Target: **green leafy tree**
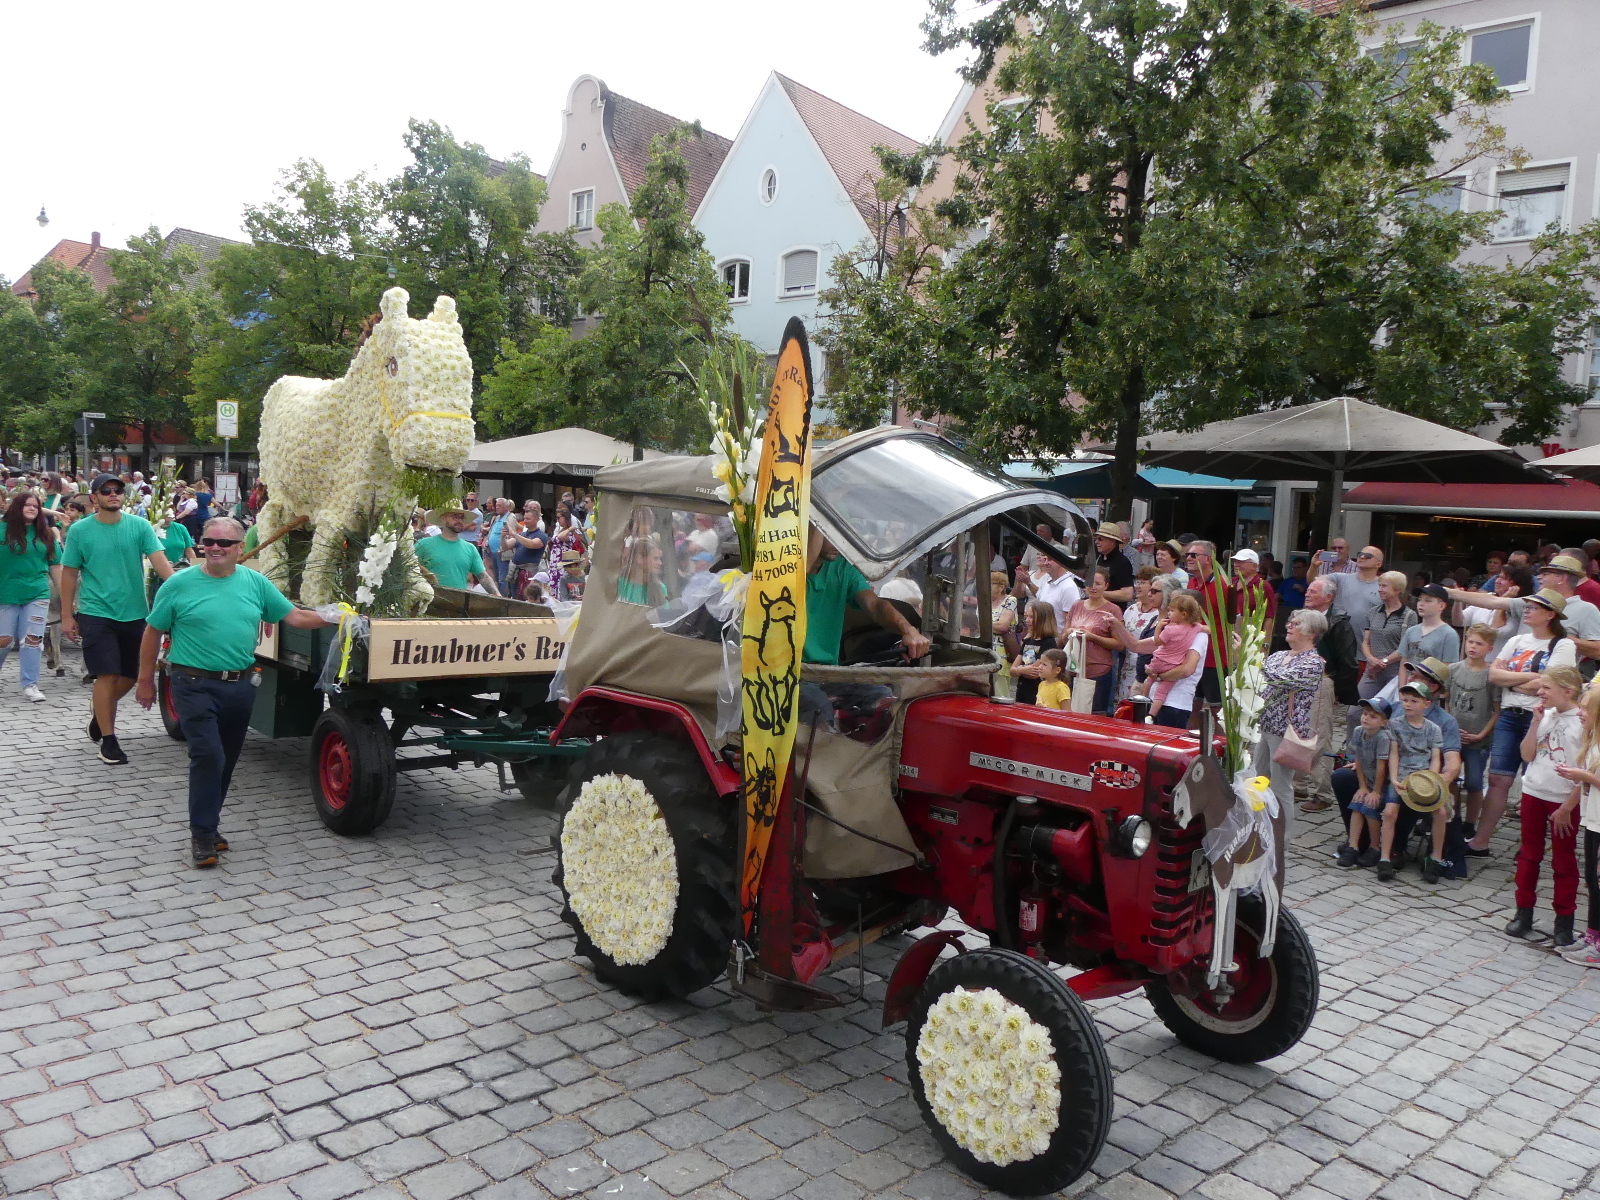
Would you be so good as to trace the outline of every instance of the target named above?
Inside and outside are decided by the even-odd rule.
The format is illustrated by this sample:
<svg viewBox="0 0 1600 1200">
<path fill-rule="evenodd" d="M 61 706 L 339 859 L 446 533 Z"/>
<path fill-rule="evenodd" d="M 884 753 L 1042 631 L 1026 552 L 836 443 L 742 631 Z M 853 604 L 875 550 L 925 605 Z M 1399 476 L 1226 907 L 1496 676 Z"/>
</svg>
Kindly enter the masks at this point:
<svg viewBox="0 0 1600 1200">
<path fill-rule="evenodd" d="M 525 350 L 507 342 L 492 375 L 485 382 L 483 418 L 491 433 L 501 436 L 577 423 L 634 444 L 678 449 L 703 443 L 704 422 L 693 380 L 708 346 L 728 336 L 729 302 L 687 206 L 688 165 L 679 147 L 685 138 L 701 136 L 698 124 L 656 137 L 647 171 L 629 206 L 607 205 L 596 215 L 603 242 L 583 252 L 571 294 L 584 313 L 598 321 L 579 338 L 551 324 L 532 338 Z"/>
<path fill-rule="evenodd" d="M 477 381 L 482 384 L 505 343 L 524 350 L 548 322 L 569 323 L 572 317 L 567 285 L 577 269 L 578 247 L 568 231 L 533 233 L 548 191 L 522 154 L 498 164 L 480 145 L 459 142 L 439 123 L 411 120 L 404 139 L 413 161 L 387 186 L 385 201 L 400 280 L 416 302 L 429 307 L 440 293 L 454 297 Z"/>
<path fill-rule="evenodd" d="M 1355 6 L 1326 18 L 1279 0 L 1003 0 L 964 22 L 953 0 L 935 0 L 927 23 L 929 49 L 973 52 L 968 78 L 1011 100 L 991 107 L 992 130 L 968 134 L 954 150 L 956 191 L 938 212 L 963 230 L 987 229 L 948 270 L 932 270 L 914 305 L 879 297 L 837 315 L 856 343 L 855 366 L 875 354 L 910 405 L 958 417 L 977 447 L 996 458 L 1049 458 L 1092 438 L 1116 447 L 1113 510 L 1129 510 L 1141 426 L 1181 428 L 1267 406 L 1347 393 L 1467 427 L 1484 420 L 1489 396 L 1506 405 L 1514 438 L 1547 430 L 1574 391 L 1559 379 L 1559 354 L 1575 340 L 1593 231 L 1570 241 L 1553 238 L 1525 263 L 1492 269 L 1458 261 L 1484 233 L 1487 219 L 1428 203 L 1467 160 L 1506 153 L 1491 110 L 1501 97 L 1487 68 L 1461 64 L 1459 37 L 1422 24 L 1400 70 L 1396 51 L 1363 56 Z M 1455 132 L 1465 147 L 1459 160 L 1438 161 Z"/>
<path fill-rule="evenodd" d="M 355 351 L 364 323 L 377 311 L 382 292 L 391 282 L 383 187 L 361 175 L 342 183 L 330 179 L 321 164 L 304 160 L 283 173 L 277 195 L 269 204 L 247 207 L 243 224 L 252 241 L 223 248 L 208 273 L 223 315 L 214 340 L 195 363 L 192 419 L 202 438 L 214 436 L 215 400 L 230 399 L 241 401 L 241 445 L 254 445 L 264 393 L 283 374 L 327 378 L 343 375 Z"/>
<path fill-rule="evenodd" d="M 0 447 L 18 450 L 28 454 L 53 452 L 64 446 L 74 446 L 73 359 L 61 348 L 59 331 L 40 319 L 33 303 L 12 293 L 5 279 L 0 279 Z M 35 278 L 43 280 L 62 269 L 48 261 L 35 271 Z M 88 277 L 74 271 L 75 280 L 92 293 Z M 102 439 L 107 431 L 98 431 Z"/>
</svg>

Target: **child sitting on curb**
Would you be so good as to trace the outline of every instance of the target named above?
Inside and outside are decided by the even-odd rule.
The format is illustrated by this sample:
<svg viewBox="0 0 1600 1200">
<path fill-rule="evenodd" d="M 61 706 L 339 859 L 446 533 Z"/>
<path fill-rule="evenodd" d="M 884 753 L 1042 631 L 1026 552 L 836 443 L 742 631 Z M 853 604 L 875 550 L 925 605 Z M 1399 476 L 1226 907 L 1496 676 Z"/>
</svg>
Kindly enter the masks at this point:
<svg viewBox="0 0 1600 1200">
<path fill-rule="evenodd" d="M 1391 740 L 1389 768 L 1391 782 L 1385 796 L 1380 857 L 1376 868 L 1378 880 L 1388 882 L 1394 878 L 1395 869 L 1392 863 L 1392 848 L 1401 802 L 1399 791 L 1414 772 L 1426 770 L 1437 773 L 1441 768 L 1443 736 L 1438 726 L 1426 719 L 1425 714 L 1433 702 L 1433 692 L 1429 685 L 1418 679 L 1401 686 L 1399 692 L 1403 715 L 1402 720 L 1389 722 Z M 1442 847 L 1445 810 L 1443 805 L 1435 815 L 1435 847 Z M 1433 858 L 1424 862 L 1424 879 L 1428 877 L 1429 863 L 1439 866 Z"/>
<path fill-rule="evenodd" d="M 1583 678 L 1574 666 L 1547 667 L 1539 686 L 1539 700 L 1520 751 L 1526 765 L 1520 811 L 1520 846 L 1516 857 L 1515 890 L 1516 913 L 1504 932 L 1514 938 L 1542 941 L 1551 936 L 1533 928 L 1532 920 L 1538 882 L 1545 856 L 1546 828 L 1551 828 L 1550 856 L 1554 887 L 1552 907 L 1555 913 L 1553 943 L 1558 951 L 1570 948 L 1575 942 L 1573 930 L 1577 888 L 1576 841 L 1568 807 L 1565 823 L 1558 825 L 1552 819 L 1571 797 L 1572 783 L 1557 768 L 1575 764 L 1584 732 L 1576 703 L 1583 690 Z"/>
<path fill-rule="evenodd" d="M 1345 750 L 1357 779 L 1357 790 L 1351 803 L 1347 845 L 1340 847 L 1337 860 L 1340 867 L 1373 866 L 1378 863 L 1388 765 L 1392 739 L 1387 729 L 1391 714 L 1390 702 L 1380 699 L 1366 699 L 1359 702 L 1361 712 L 1359 725 L 1347 742 Z M 1361 850 L 1362 834 L 1366 831 L 1367 849 Z"/>
</svg>

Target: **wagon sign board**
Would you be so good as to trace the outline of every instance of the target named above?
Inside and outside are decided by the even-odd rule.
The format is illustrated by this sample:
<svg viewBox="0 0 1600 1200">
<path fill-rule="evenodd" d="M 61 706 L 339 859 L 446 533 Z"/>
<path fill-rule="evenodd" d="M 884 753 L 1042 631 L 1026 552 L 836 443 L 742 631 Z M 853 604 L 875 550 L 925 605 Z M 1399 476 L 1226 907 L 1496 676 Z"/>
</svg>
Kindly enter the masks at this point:
<svg viewBox="0 0 1600 1200">
<path fill-rule="evenodd" d="M 546 618 L 509 618 L 466 621 L 447 619 L 376 619 L 371 622 L 367 675 L 369 681 L 412 680 L 456 677 L 549 674 L 555 672 L 564 648 L 555 620 Z"/>
</svg>

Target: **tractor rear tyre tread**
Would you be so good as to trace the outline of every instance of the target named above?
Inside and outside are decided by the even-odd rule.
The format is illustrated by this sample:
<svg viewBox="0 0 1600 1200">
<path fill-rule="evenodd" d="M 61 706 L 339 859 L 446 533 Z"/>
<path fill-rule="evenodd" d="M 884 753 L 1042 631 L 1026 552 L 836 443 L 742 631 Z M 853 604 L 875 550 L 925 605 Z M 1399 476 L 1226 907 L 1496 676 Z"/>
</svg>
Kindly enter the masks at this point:
<svg viewBox="0 0 1600 1200">
<path fill-rule="evenodd" d="M 1284 1053 L 1300 1041 L 1310 1027 L 1319 1001 L 1319 969 L 1311 942 L 1290 910 L 1280 909 L 1276 941 L 1270 961 L 1276 976 L 1270 1011 L 1252 1027 L 1233 1034 L 1206 1026 L 1195 1018 L 1161 978 L 1146 984 L 1145 993 L 1160 1020 L 1182 1044 L 1219 1060 L 1237 1064 L 1258 1063 Z M 1254 931 L 1261 930 L 1265 913 L 1260 897 L 1239 897 L 1239 924 Z"/>
<path fill-rule="evenodd" d="M 157 706 L 165 731 L 170 738 L 180 742 L 186 740 L 171 694 L 171 676 L 164 664 L 159 669 L 157 675 Z"/>
<path fill-rule="evenodd" d="M 561 812 L 565 815 L 587 781 L 610 773 L 638 779 L 654 798 L 670 829 L 676 852 L 679 891 L 672 933 L 660 953 L 646 965 L 621 965 L 593 943 L 572 908 L 565 888 L 559 835 L 556 839 L 557 864 L 551 880 L 562 890 L 562 918 L 574 930 L 576 954 L 590 959 L 597 976 L 626 992 L 646 998 L 685 997 L 713 983 L 725 971 L 737 922 L 734 884 L 735 806 L 716 794 L 698 754 L 688 744 L 660 734 L 628 731 L 601 739 L 575 765 L 571 782 L 561 797 Z"/>
<path fill-rule="evenodd" d="M 988 947 L 939 961 L 918 992 L 906 1029 L 906 1058 L 912 1090 L 926 1124 L 945 1153 L 961 1171 L 984 1186 L 1017 1196 L 1034 1196 L 1057 1192 L 1081 1176 L 1095 1161 L 1106 1141 L 1114 1108 L 1113 1076 L 1102 1038 L 1086 1005 L 1059 977 L 1039 963 L 1013 951 Z M 976 988 L 993 987 L 1050 1031 L 1060 1075 L 1061 1105 L 1058 1124 L 1047 1150 L 1033 1159 L 1001 1165 L 983 1162 L 958 1144 L 935 1115 L 926 1097 L 916 1050 L 928 1010 L 941 995 L 957 987 Z"/>
<path fill-rule="evenodd" d="M 347 836 L 368 834 L 385 823 L 393 807 L 397 774 L 393 741 L 378 709 L 329 707 L 318 717 L 311 736 L 310 771 L 312 792 L 320 820 L 333 832 Z"/>
</svg>

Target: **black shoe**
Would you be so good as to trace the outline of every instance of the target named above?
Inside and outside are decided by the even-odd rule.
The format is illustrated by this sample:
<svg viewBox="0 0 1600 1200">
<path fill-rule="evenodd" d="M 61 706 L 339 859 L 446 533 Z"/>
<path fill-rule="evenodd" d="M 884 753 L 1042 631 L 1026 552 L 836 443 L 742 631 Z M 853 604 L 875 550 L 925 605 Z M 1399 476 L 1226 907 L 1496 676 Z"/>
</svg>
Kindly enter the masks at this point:
<svg viewBox="0 0 1600 1200">
<path fill-rule="evenodd" d="M 1395 877 L 1395 868 L 1392 862 L 1388 860 L 1381 860 L 1377 863 L 1376 870 L 1377 879 L 1382 882 L 1387 882 L 1392 881 Z"/>
<path fill-rule="evenodd" d="M 114 735 L 107 735 L 100 740 L 99 758 L 104 763 L 111 765 L 126 765 L 129 761 L 128 756 L 121 749 L 117 739 Z"/>
<path fill-rule="evenodd" d="M 229 850 L 229 845 L 224 835 L 219 832 L 211 836 L 215 850 L 221 852 Z"/>
<path fill-rule="evenodd" d="M 1444 865 L 1432 857 L 1425 857 L 1421 867 L 1421 875 L 1423 882 L 1432 885 L 1439 883 L 1443 873 Z"/>
<path fill-rule="evenodd" d="M 1574 921 L 1573 915 L 1558 915 L 1554 917 L 1553 935 L 1552 939 L 1554 947 L 1558 952 L 1568 949 L 1577 943 L 1573 932 Z"/>
<path fill-rule="evenodd" d="M 216 866 L 219 862 L 216 844 L 216 840 L 212 835 L 193 833 L 191 837 L 191 851 L 193 865 L 197 868 L 207 868 Z"/>
<path fill-rule="evenodd" d="M 1474 858 L 1487 858 L 1492 856 L 1492 851 L 1487 848 L 1481 849 L 1474 847 L 1469 843 L 1464 846 L 1464 852 L 1467 857 Z"/>
<path fill-rule="evenodd" d="M 91 716 L 87 726 L 87 735 L 92 741 L 99 742 L 102 738 L 100 727 L 96 716 L 92 715 Z"/>
<path fill-rule="evenodd" d="M 1504 927 L 1504 933 L 1511 938 L 1526 939 L 1533 929 L 1532 920 L 1532 909 L 1519 907 L 1511 921 Z"/>
<path fill-rule="evenodd" d="M 1469 841 L 1476 835 L 1477 829 L 1476 824 L 1472 822 L 1463 822 L 1462 831 L 1463 837 Z"/>
<path fill-rule="evenodd" d="M 1357 866 L 1358 854 L 1356 849 L 1348 844 L 1339 848 L 1337 856 L 1337 865 L 1342 868 L 1350 868 Z"/>
<path fill-rule="evenodd" d="M 1356 865 L 1363 868 L 1375 867 L 1379 860 L 1379 850 L 1373 846 L 1369 846 L 1358 853 Z"/>
</svg>

